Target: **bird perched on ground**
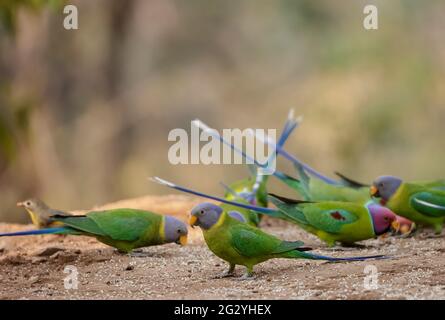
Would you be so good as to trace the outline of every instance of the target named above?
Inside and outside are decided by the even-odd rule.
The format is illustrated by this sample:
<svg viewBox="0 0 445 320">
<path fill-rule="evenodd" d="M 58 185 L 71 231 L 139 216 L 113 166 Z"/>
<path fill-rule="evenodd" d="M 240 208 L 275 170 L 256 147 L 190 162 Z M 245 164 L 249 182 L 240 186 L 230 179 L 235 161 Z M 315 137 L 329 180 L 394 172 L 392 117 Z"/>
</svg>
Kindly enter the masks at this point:
<svg viewBox="0 0 445 320">
<path fill-rule="evenodd" d="M 242 222 L 222 209 L 222 208 L 214 204 L 208 203 L 201 203 L 191 210 L 190 226 L 197 226 L 201 227 L 206 243 L 211 251 L 220 258 L 229 263 L 229 270 L 220 276 L 229 276 L 233 274 L 236 265 L 242 265 L 246 267 L 246 272 L 242 279 L 251 278 L 253 275 L 253 267 L 257 264 L 273 258 L 305 259 L 335 261 L 360 261 L 373 258 L 382 258 L 382 255 L 375 256 L 361 257 L 337 258 L 319 255 L 307 252 L 312 249 L 304 246 L 304 242 L 298 241 L 284 241 L 259 229 Z"/>
<path fill-rule="evenodd" d="M 305 230 L 315 235 L 325 242 L 328 246 L 332 246 L 339 242 L 344 245 L 351 245 L 356 242 L 373 238 L 389 231 L 392 224 L 396 228 L 397 221 L 395 214 L 388 209 L 372 202 L 365 205 L 349 202 L 328 201 L 322 202 L 312 202 L 286 199 L 286 198 L 270 195 L 270 200 L 276 205 L 278 209 L 265 208 L 244 203 L 231 201 L 199 192 L 180 186 L 168 181 L 155 177 L 153 181 L 174 189 L 184 192 L 211 199 L 237 207 L 258 212 L 273 217 L 293 222 Z"/>
<path fill-rule="evenodd" d="M 72 216 L 72 214 L 67 212 L 52 209 L 42 201 L 40 199 L 33 198 L 17 203 L 17 207 L 24 207 L 29 214 L 33 224 L 39 229 L 53 227 L 62 225 L 61 223 L 52 219 L 53 216 Z"/>
<path fill-rule="evenodd" d="M 392 176 L 381 176 L 375 180 L 370 189 L 370 192 L 373 197 L 380 199 L 380 203 L 398 214 L 411 220 L 420 225 L 432 226 L 437 234 L 441 233 L 445 219 L 445 184 L 443 180 L 428 182 L 411 183 L 403 182 L 400 178 Z"/>
<path fill-rule="evenodd" d="M 112 209 L 114 210 L 96 211 L 90 212 L 85 215 L 77 216 L 56 215 L 49 217 L 55 222 L 60 223 L 60 227 L 0 234 L 0 237 L 9 236 L 21 236 L 47 234 L 80 235 L 94 237 L 99 241 L 117 249 L 122 252 L 129 253 L 134 249 L 144 247 L 169 243 L 177 243 L 183 245 L 187 244 L 187 236 L 188 230 L 185 223 L 173 217 L 160 215 L 147 211 L 132 209 Z"/>
</svg>

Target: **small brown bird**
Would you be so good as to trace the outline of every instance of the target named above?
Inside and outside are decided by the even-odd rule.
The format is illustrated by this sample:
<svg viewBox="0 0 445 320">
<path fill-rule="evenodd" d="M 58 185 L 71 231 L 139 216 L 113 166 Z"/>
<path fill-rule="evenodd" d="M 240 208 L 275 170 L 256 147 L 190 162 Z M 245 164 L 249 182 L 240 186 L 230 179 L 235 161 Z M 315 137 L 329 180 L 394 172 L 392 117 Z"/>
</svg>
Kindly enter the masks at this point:
<svg viewBox="0 0 445 320">
<path fill-rule="evenodd" d="M 62 211 L 52 209 L 39 199 L 32 198 L 19 203 L 18 201 L 17 206 L 20 207 L 24 207 L 30 215 L 32 222 L 36 227 L 40 229 L 44 228 L 60 226 L 62 224 L 59 222 L 57 222 L 52 219 L 52 216 L 73 216 L 70 213 Z"/>
</svg>

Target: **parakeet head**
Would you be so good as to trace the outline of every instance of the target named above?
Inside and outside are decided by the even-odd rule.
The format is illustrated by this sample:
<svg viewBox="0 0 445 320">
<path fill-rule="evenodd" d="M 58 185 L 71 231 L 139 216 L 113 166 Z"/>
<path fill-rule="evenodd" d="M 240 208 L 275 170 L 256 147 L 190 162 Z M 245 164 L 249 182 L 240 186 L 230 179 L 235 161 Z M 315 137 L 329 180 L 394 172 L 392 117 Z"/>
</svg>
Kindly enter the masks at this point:
<svg viewBox="0 0 445 320">
<path fill-rule="evenodd" d="M 30 198 L 32 199 L 28 199 L 22 202 L 18 202 L 17 205 L 19 207 L 23 207 L 28 211 L 32 213 L 38 213 L 40 212 L 48 209 L 48 207 L 44 202 L 40 200 L 35 198 Z"/>
<path fill-rule="evenodd" d="M 212 227 L 219 219 L 223 211 L 220 207 L 214 204 L 210 203 L 201 203 L 193 208 L 191 212 L 190 224 L 193 228 L 193 226 L 199 226 L 204 229 L 208 229 Z"/>
<path fill-rule="evenodd" d="M 393 196 L 403 181 L 399 178 L 392 176 L 381 176 L 376 179 L 371 187 L 370 191 L 372 197 L 380 198 L 386 202 Z"/>
<path fill-rule="evenodd" d="M 165 242 L 170 243 L 175 243 L 183 245 L 187 245 L 187 239 L 188 231 L 187 227 L 185 223 L 175 218 L 170 216 L 165 216 L 164 232 Z"/>
<path fill-rule="evenodd" d="M 398 230 L 398 224 L 396 216 L 391 210 L 378 204 L 372 203 L 368 205 L 368 209 L 370 213 L 372 219 L 374 231 L 376 235 L 381 235 L 389 231 L 390 231 L 391 227 Z"/>
</svg>

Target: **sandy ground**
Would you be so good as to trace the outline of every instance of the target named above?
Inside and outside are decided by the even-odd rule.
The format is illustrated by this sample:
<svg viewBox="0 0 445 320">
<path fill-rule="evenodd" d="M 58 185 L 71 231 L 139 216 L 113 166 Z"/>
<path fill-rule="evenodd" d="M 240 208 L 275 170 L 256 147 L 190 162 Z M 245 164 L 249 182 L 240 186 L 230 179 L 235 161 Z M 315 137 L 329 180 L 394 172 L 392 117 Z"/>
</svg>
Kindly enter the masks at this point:
<svg viewBox="0 0 445 320">
<path fill-rule="evenodd" d="M 226 299 L 445 299 L 445 237 L 429 238 L 426 231 L 411 238 L 389 238 L 364 241 L 365 248 L 327 249 L 317 238 L 304 232 L 294 225 L 266 219 L 263 223 L 264 229 L 284 239 L 302 240 L 319 253 L 340 256 L 384 254 L 392 255 L 393 259 L 363 262 L 333 263 L 318 261 L 277 259 L 256 266 L 256 280 L 242 281 L 236 278 L 212 279 L 226 268 L 226 264 L 210 252 L 203 241 L 199 228 L 192 229 L 189 244 L 186 248 L 173 244 L 142 249 L 145 257 L 134 257 L 118 254 L 114 249 L 101 244 L 92 238 L 54 235 L 27 237 L 0 238 L 0 299 Z M 148 197 L 122 201 L 104 206 L 108 208 L 119 207 L 141 208 L 176 215 L 186 221 L 188 210 L 200 200 L 181 196 Z M 68 275 L 67 267 L 74 266 L 78 272 L 78 289 L 64 289 L 65 279 Z M 32 225 L 16 225 L 0 224 L 0 231 L 10 231 L 32 229 Z M 377 289 L 364 288 L 371 271 L 377 271 Z M 241 276 L 244 271 L 242 267 L 237 267 L 236 276 Z"/>
</svg>

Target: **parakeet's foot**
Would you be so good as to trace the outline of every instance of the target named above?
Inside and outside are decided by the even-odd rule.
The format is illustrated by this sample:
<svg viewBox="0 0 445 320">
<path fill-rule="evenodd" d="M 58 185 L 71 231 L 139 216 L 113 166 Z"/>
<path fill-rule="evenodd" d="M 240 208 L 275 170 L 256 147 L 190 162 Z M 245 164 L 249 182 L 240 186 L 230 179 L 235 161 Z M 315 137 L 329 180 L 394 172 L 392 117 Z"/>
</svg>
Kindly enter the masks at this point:
<svg viewBox="0 0 445 320">
<path fill-rule="evenodd" d="M 127 254 L 129 255 L 127 256 L 131 257 L 136 258 L 151 257 L 153 255 L 149 252 L 139 251 L 133 251 Z"/>
<path fill-rule="evenodd" d="M 236 279 L 243 281 L 246 280 L 254 280 L 255 278 L 254 274 L 253 273 L 253 267 L 246 267 L 246 271 L 244 275 Z"/>
<path fill-rule="evenodd" d="M 225 271 L 213 277 L 213 279 L 220 279 L 229 277 L 233 277 L 234 275 L 233 271 L 231 272 L 228 270 Z"/>
<path fill-rule="evenodd" d="M 255 280 L 256 277 L 252 274 L 254 273 L 246 273 L 242 276 L 237 278 L 237 280 L 243 281 L 250 280 Z"/>
<path fill-rule="evenodd" d="M 232 277 L 234 274 L 235 266 L 234 264 L 230 264 L 229 269 L 225 271 L 220 274 L 215 276 L 214 279 L 219 279 L 228 277 Z"/>
</svg>

